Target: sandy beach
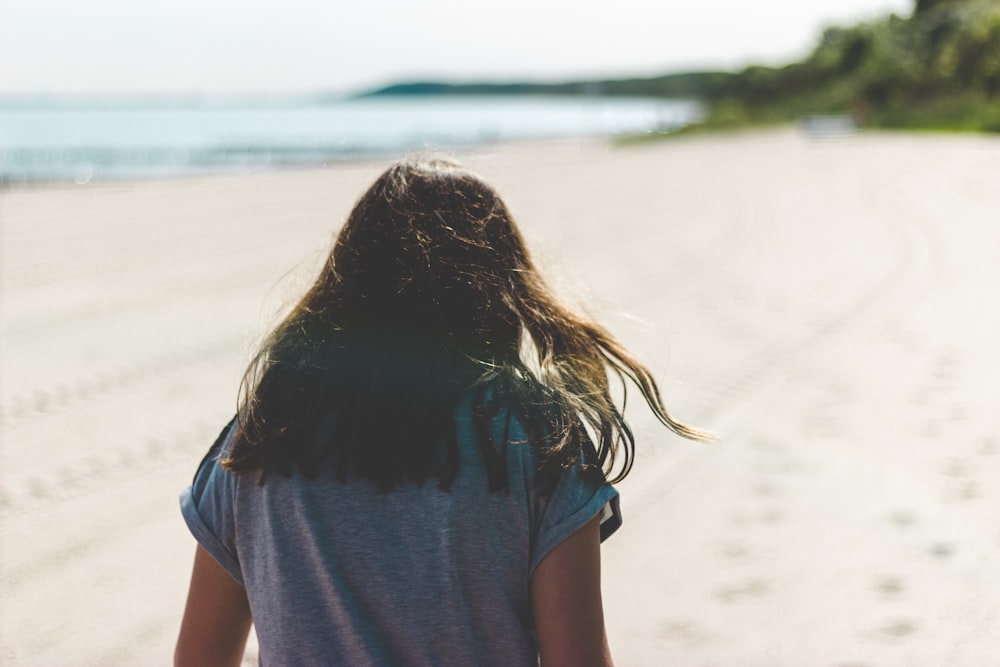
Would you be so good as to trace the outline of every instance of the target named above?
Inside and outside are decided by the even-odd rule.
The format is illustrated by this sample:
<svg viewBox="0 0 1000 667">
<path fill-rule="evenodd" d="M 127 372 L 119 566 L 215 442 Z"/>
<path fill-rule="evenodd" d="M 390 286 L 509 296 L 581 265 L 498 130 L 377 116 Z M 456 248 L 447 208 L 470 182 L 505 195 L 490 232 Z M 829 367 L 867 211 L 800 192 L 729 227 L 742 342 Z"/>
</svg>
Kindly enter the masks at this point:
<svg viewBox="0 0 1000 667">
<path fill-rule="evenodd" d="M 638 458 L 633 475 L 620 485 L 625 525 L 603 548 L 605 604 L 612 650 L 620 666 L 746 667 L 985 667 L 1000 663 L 1000 488 L 1000 411 L 995 386 L 1000 373 L 1000 315 L 993 304 L 1000 281 L 1000 139 L 983 137 L 862 134 L 837 140 L 818 140 L 786 129 L 725 136 L 688 137 L 624 147 L 591 140 L 516 144 L 480 149 L 460 157 L 499 188 L 533 247 L 537 261 L 562 291 L 607 324 L 654 369 L 675 417 L 723 434 L 719 445 L 695 444 L 671 436 L 635 405 Z M 0 409 L 0 661 L 4 666 L 169 665 L 195 546 L 179 515 L 177 497 L 236 404 L 239 379 L 250 352 L 283 305 L 307 283 L 357 196 L 386 165 L 376 161 L 328 168 L 0 192 Z M 244 664 L 257 664 L 252 644 Z"/>
</svg>

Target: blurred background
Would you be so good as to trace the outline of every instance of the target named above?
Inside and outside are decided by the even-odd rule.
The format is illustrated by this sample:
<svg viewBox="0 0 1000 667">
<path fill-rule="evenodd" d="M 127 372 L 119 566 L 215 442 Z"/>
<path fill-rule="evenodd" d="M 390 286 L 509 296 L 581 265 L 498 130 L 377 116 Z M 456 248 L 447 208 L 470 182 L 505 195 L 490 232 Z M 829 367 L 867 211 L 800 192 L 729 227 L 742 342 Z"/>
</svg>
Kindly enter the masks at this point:
<svg viewBox="0 0 1000 667">
<path fill-rule="evenodd" d="M 638 439 L 636 471 L 621 485 L 626 526 L 603 548 L 605 601 L 611 645 L 620 665 L 740 665 L 845 667 L 991 665 L 1000 649 L 997 582 L 1000 559 L 1000 439 L 994 387 L 999 371 L 995 254 L 1000 245 L 1000 0 L 673 3 L 626 0 L 598 10 L 575 3 L 374 3 L 345 10 L 325 3 L 5 1 L 0 9 L 0 659 L 4 665 L 144 665 L 169 663 L 195 546 L 180 517 L 176 498 L 235 407 L 240 376 L 256 344 L 313 276 L 354 201 L 391 159 L 417 149 L 454 153 L 499 189 L 558 291 L 599 318 L 652 368 L 676 418 L 723 434 L 721 445 L 699 445 L 672 438 L 637 405 L 628 408 Z"/>
<path fill-rule="evenodd" d="M 446 0 L 426 4 L 382 3 L 346 10 L 324 3 L 151 2 L 141 6 L 108 0 L 88 4 L 10 0 L 0 15 L 0 183 L 158 176 L 292 164 L 319 164 L 374 155 L 388 155 L 426 146 L 455 147 L 522 138 L 660 133 L 705 120 L 706 101 L 714 124 L 784 119 L 806 112 L 864 113 L 867 121 L 872 97 L 891 93 L 871 90 L 873 76 L 889 88 L 924 78 L 920 63 L 909 62 L 931 47 L 942 52 L 931 69 L 947 79 L 947 67 L 980 70 L 995 94 L 997 75 L 988 52 L 996 34 L 995 12 L 988 26 L 962 16 L 943 26 L 909 27 L 910 0 L 856 0 L 820 3 L 769 2 L 698 5 L 633 0 L 600 12 L 564 3 L 513 2 L 502 10 Z"/>
</svg>

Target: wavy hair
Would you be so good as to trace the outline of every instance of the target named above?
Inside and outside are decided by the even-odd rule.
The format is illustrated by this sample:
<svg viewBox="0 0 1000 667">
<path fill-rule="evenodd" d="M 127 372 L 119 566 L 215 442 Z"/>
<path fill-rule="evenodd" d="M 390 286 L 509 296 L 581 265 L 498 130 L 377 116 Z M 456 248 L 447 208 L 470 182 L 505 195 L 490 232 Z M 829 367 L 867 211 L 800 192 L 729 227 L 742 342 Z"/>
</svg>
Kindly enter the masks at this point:
<svg viewBox="0 0 1000 667">
<path fill-rule="evenodd" d="M 523 422 L 531 445 L 542 451 L 540 477 L 543 488 L 552 489 L 562 471 L 579 460 L 584 451 L 596 452 L 582 466 L 612 482 L 622 480 L 633 466 L 634 436 L 610 393 L 610 377 L 636 385 L 658 421 L 676 434 L 700 441 L 710 437 L 671 418 L 651 373 L 597 323 L 563 305 L 543 281 L 505 204 L 493 187 L 455 162 L 439 158 L 410 158 L 390 166 L 360 198 L 337 237 L 327 261 L 313 285 L 263 343 L 244 375 L 236 436 L 225 467 L 234 472 L 261 471 L 261 484 L 271 472 L 289 475 L 295 467 L 310 478 L 331 464 L 342 482 L 351 471 L 388 490 L 406 482 L 434 478 L 447 489 L 459 465 L 454 419 L 455 406 L 471 391 L 477 432 L 487 465 L 491 492 L 506 489 L 505 441 L 494 442 L 492 425 L 502 409 Z M 588 439 L 594 442 L 593 450 L 582 446 Z"/>
</svg>

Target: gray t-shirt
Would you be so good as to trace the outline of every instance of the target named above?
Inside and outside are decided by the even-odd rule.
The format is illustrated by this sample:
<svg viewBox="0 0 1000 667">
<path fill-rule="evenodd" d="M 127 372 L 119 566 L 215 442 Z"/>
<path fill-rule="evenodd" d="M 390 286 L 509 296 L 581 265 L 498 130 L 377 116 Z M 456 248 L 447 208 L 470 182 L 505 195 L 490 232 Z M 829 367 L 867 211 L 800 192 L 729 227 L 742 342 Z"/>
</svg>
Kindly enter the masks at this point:
<svg viewBox="0 0 1000 667">
<path fill-rule="evenodd" d="M 209 456 L 198 470 L 193 485 L 181 495 L 181 513 L 198 542 L 247 592 L 259 643 L 261 665 L 431 666 L 436 665 L 538 665 L 538 650 L 529 596 L 530 576 L 541 559 L 563 540 L 602 512 L 602 540 L 621 525 L 616 489 L 588 482 L 573 470 L 566 472 L 550 497 L 540 497 L 533 482 L 538 459 L 517 420 L 511 419 L 507 460 L 510 493 L 490 494 L 472 419 L 471 403 L 468 399 L 455 411 L 460 455 L 459 473 L 448 491 L 441 490 L 434 480 L 385 493 L 364 480 L 352 479 L 343 485 L 330 474 L 313 480 L 271 474 L 264 485 L 257 484 L 257 475 L 232 475 L 219 466 L 219 456 Z M 220 448 L 225 453 L 231 432 Z"/>
</svg>

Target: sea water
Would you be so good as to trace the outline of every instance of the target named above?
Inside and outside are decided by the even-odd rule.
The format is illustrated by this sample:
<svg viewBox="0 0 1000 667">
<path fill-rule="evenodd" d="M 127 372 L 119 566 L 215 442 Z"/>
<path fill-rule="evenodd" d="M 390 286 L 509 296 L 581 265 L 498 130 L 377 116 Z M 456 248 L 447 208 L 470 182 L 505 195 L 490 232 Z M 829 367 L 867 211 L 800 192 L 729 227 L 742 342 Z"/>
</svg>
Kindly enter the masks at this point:
<svg viewBox="0 0 1000 667">
<path fill-rule="evenodd" d="M 701 110 L 694 101 L 635 98 L 513 96 L 503 97 L 423 97 L 404 96 L 345 99 L 324 102 L 276 100 L 176 102 L 134 99 L 115 102 L 87 100 L 0 100 L 0 184 L 174 175 L 206 171 L 257 169 L 292 164 L 321 164 L 348 159 L 402 154 L 421 149 L 449 150 L 507 140 L 619 135 L 672 130 L 696 120 Z"/>
</svg>

